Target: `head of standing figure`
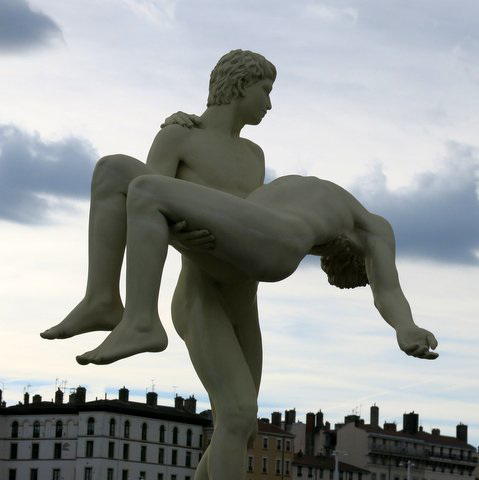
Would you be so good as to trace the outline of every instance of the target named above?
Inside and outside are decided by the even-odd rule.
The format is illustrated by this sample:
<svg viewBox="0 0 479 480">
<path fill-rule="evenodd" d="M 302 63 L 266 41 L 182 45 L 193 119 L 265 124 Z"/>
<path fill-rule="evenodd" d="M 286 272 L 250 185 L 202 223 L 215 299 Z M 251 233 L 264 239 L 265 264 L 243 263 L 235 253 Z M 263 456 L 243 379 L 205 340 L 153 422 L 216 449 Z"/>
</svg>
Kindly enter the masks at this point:
<svg viewBox="0 0 479 480">
<path fill-rule="evenodd" d="M 244 90 L 259 82 L 264 81 L 269 84 L 269 92 L 276 77 L 276 67 L 262 55 L 246 50 L 237 49 L 225 54 L 218 62 L 211 73 L 207 106 L 230 104 L 233 100 L 244 96 Z"/>
</svg>

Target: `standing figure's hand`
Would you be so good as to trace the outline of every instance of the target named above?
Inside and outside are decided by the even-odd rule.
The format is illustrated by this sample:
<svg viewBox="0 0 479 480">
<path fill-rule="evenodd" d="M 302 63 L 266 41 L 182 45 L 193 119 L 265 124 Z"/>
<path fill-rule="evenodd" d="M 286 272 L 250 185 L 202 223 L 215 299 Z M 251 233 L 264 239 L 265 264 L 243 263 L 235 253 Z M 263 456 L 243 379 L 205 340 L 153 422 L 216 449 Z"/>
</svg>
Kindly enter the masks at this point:
<svg viewBox="0 0 479 480">
<path fill-rule="evenodd" d="M 209 231 L 204 229 L 200 230 L 187 230 L 187 223 L 184 219 L 170 227 L 170 236 L 169 243 L 176 249 L 180 251 L 188 250 L 191 251 L 212 251 L 215 247 L 215 238 Z"/>
<path fill-rule="evenodd" d="M 436 359 L 440 354 L 430 351 L 430 348 L 434 350 L 437 347 L 438 343 L 434 335 L 427 330 L 426 330 L 415 325 L 402 328 L 397 330 L 396 334 L 399 347 L 408 355 L 424 359 Z"/>
<path fill-rule="evenodd" d="M 179 111 L 166 118 L 161 126 L 161 128 L 171 125 L 177 125 L 189 128 L 196 127 L 201 124 L 201 118 L 194 114 L 189 114 Z"/>
</svg>

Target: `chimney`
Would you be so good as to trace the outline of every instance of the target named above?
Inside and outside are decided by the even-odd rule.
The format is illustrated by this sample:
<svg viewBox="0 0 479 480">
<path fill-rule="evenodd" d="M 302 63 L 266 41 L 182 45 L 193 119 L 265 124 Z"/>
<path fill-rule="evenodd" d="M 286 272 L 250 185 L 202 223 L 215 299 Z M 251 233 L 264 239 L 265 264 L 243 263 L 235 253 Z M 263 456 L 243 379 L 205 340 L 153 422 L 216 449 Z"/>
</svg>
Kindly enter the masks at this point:
<svg viewBox="0 0 479 480">
<path fill-rule="evenodd" d="M 27 405 L 30 403 L 30 396 L 28 392 L 25 392 L 24 395 L 24 404 Z"/>
<path fill-rule="evenodd" d="M 440 429 L 436 428 L 433 428 L 431 431 L 432 436 L 440 436 Z"/>
<path fill-rule="evenodd" d="M 322 411 L 320 410 L 316 415 L 316 425 L 315 425 L 317 429 L 320 429 L 324 427 L 324 416 Z"/>
<path fill-rule="evenodd" d="M 128 402 L 129 400 L 129 391 L 124 385 L 119 391 L 118 396 L 119 394 L 119 400 L 123 402 Z"/>
<path fill-rule="evenodd" d="M 326 421 L 325 424 L 325 428 L 326 430 L 330 430 L 331 428 L 331 423 L 328 421 Z"/>
<path fill-rule="evenodd" d="M 271 417 L 271 423 L 276 426 L 280 428 L 281 428 L 282 415 L 281 412 L 272 412 Z"/>
<path fill-rule="evenodd" d="M 147 392 L 146 397 L 146 404 L 149 406 L 157 406 L 158 399 L 158 395 L 156 392 L 150 391 L 152 392 Z"/>
<path fill-rule="evenodd" d="M 456 426 L 456 438 L 461 441 L 467 443 L 468 439 L 468 426 L 461 423 L 460 424 Z"/>
<path fill-rule="evenodd" d="M 41 403 L 42 399 L 41 395 L 37 394 L 33 395 L 32 399 L 32 403 L 34 404 L 39 403 Z"/>
<path fill-rule="evenodd" d="M 354 423 L 356 427 L 359 423 L 360 417 L 357 415 L 352 414 L 350 415 L 345 416 L 344 421 L 345 424 L 352 423 Z"/>
<path fill-rule="evenodd" d="M 397 427 L 396 423 L 392 422 L 385 422 L 384 425 L 384 431 L 395 432 L 397 431 Z"/>
<path fill-rule="evenodd" d="M 194 396 L 190 396 L 189 398 L 185 399 L 184 404 L 184 409 L 188 412 L 194 414 L 196 414 L 196 402 L 197 402 Z"/>
<path fill-rule="evenodd" d="M 419 414 L 412 412 L 403 415 L 403 431 L 413 435 L 418 433 L 419 418 Z"/>
<path fill-rule="evenodd" d="M 184 407 L 184 399 L 182 396 L 176 395 L 175 398 L 175 408 L 178 409 L 183 409 Z"/>
<path fill-rule="evenodd" d="M 285 410 L 285 427 L 288 426 L 289 426 L 296 422 L 296 413 L 295 409 Z"/>
<path fill-rule="evenodd" d="M 305 445 L 305 453 L 308 455 L 313 455 L 314 445 L 314 432 L 315 418 L 315 414 L 310 412 L 306 414 Z"/>
<path fill-rule="evenodd" d="M 84 404 L 86 401 L 86 388 L 81 386 L 78 386 L 76 390 L 76 402 L 79 404 Z"/>
<path fill-rule="evenodd" d="M 62 404 L 63 402 L 64 393 L 62 392 L 60 388 L 59 387 L 55 393 L 55 404 Z"/>
<path fill-rule="evenodd" d="M 379 427 L 379 407 L 375 405 L 374 405 L 370 407 L 370 425 L 375 427 Z"/>
</svg>

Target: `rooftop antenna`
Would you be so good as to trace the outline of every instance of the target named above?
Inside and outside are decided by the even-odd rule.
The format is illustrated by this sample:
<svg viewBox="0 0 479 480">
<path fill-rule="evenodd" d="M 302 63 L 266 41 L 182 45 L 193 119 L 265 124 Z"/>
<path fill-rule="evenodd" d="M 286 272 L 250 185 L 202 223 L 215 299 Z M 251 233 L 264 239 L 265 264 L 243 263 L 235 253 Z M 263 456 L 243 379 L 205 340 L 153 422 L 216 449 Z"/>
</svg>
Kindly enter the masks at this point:
<svg viewBox="0 0 479 480">
<path fill-rule="evenodd" d="M 176 389 L 179 388 L 175 385 L 172 386 L 172 387 L 174 391 L 174 397 L 176 397 Z"/>
<path fill-rule="evenodd" d="M 151 379 L 151 391 L 154 392 L 155 392 L 155 382 L 154 384 L 155 379 Z"/>
<path fill-rule="evenodd" d="M 33 385 L 28 384 L 26 385 L 28 386 L 24 387 L 23 392 L 24 394 L 28 392 L 29 388 Z"/>
</svg>

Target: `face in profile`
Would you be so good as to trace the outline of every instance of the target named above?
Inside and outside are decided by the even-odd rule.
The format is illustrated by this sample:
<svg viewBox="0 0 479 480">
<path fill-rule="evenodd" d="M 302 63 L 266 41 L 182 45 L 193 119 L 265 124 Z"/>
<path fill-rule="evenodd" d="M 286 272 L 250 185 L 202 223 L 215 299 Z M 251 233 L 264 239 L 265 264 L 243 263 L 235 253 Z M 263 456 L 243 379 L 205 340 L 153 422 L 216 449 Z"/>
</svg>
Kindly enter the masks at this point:
<svg viewBox="0 0 479 480">
<path fill-rule="evenodd" d="M 273 80 L 266 78 L 245 87 L 243 96 L 240 103 L 242 112 L 245 118 L 245 124 L 255 125 L 259 124 L 268 111 L 272 108 L 270 97 L 273 85 Z"/>
</svg>

